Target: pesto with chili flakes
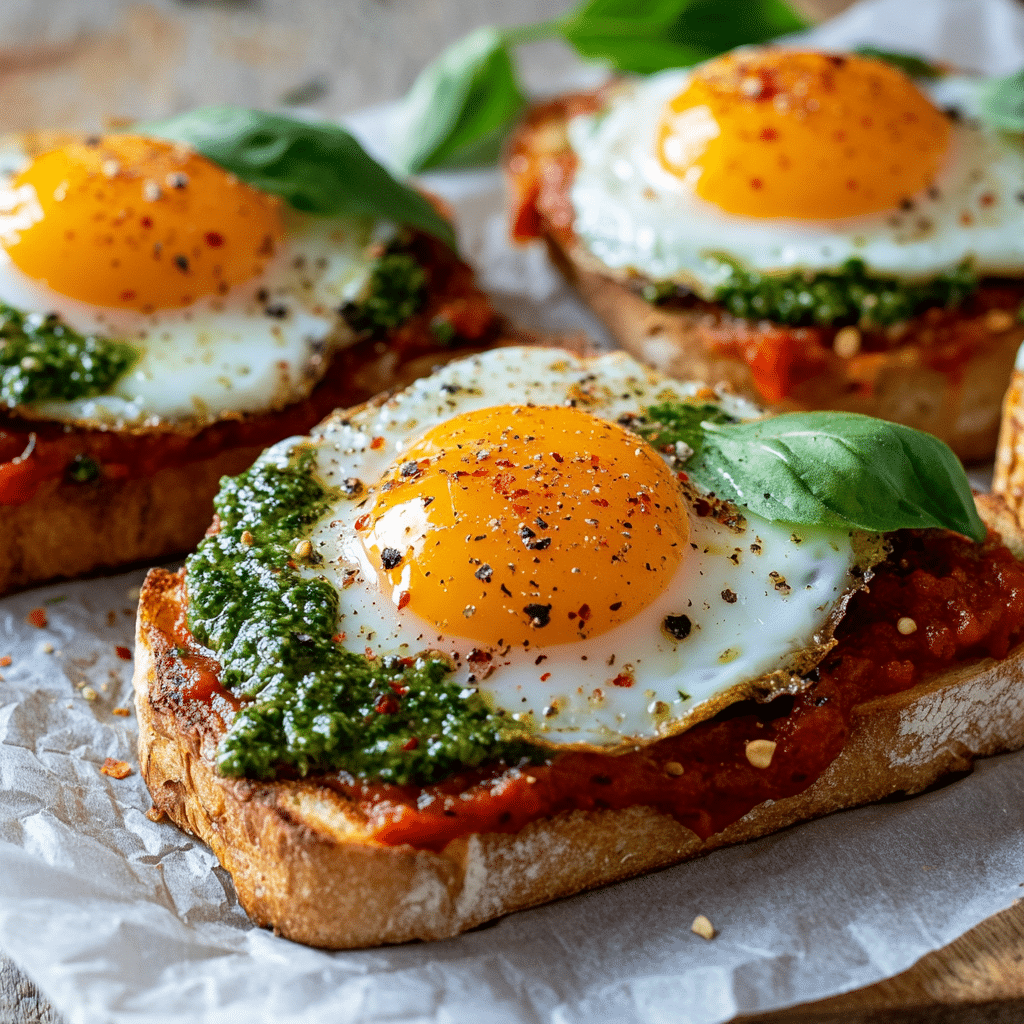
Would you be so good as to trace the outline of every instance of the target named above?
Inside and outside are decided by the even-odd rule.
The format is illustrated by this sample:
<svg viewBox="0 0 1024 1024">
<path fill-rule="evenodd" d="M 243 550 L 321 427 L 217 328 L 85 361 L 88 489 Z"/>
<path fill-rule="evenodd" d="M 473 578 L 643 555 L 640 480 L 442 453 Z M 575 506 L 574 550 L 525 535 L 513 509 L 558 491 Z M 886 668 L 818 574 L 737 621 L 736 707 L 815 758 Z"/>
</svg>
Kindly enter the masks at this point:
<svg viewBox="0 0 1024 1024">
<path fill-rule="evenodd" d="M 128 344 L 94 335 L 83 335 L 74 331 L 53 314 L 24 313 L 5 304 L 0 304 L 0 402 L 8 407 L 50 400 L 71 400 L 95 396 L 106 392 L 137 360 L 138 352 Z"/>
<path fill-rule="evenodd" d="M 905 321 L 930 307 L 954 308 L 964 303 L 978 288 L 979 280 L 969 263 L 965 263 L 928 281 L 908 282 L 894 278 L 869 275 L 863 262 L 856 259 L 848 260 L 838 271 L 812 274 L 797 271 L 786 274 L 760 274 L 723 258 L 716 260 L 721 278 L 710 297 L 733 315 L 744 319 L 767 320 L 791 326 L 837 326 L 859 324 L 865 327 L 882 327 Z M 692 294 L 685 287 L 670 282 L 644 284 L 640 294 L 654 305 L 666 305 Z"/>
<path fill-rule="evenodd" d="M 283 464 L 267 456 L 240 477 L 225 479 L 215 503 L 220 530 L 204 539 L 187 563 L 188 625 L 195 638 L 215 652 L 223 668 L 221 684 L 245 700 L 221 742 L 216 765 L 223 775 L 262 778 L 338 770 L 400 784 L 433 782 L 464 768 L 497 761 L 514 764 L 539 755 L 519 738 L 509 736 L 504 715 L 491 710 L 477 692 L 452 683 L 448 661 L 440 656 L 374 659 L 347 651 L 337 641 L 339 594 L 325 579 L 304 577 L 299 568 L 304 536 L 340 496 L 323 486 L 313 474 L 314 450 L 307 445 Z"/>
</svg>

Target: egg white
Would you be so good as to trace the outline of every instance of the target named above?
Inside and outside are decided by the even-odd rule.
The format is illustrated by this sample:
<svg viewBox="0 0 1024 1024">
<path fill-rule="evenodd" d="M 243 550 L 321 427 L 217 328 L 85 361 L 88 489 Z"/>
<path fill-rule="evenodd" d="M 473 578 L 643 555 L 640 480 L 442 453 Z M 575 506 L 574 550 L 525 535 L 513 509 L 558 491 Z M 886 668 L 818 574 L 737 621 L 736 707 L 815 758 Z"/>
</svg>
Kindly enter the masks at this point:
<svg viewBox="0 0 1024 1024">
<path fill-rule="evenodd" d="M 825 625 L 857 584 L 853 546 L 849 531 L 788 526 L 747 514 L 744 526 L 736 532 L 711 518 L 690 514 L 691 548 L 670 585 L 639 616 L 587 641 L 545 646 L 541 629 L 534 644 L 497 650 L 458 636 L 445 635 L 407 608 L 399 611 L 379 581 L 352 524 L 367 506 L 365 488 L 358 499 L 341 499 L 314 527 L 309 539 L 323 563 L 302 572 L 328 580 L 340 594 L 339 630 L 345 647 L 357 653 L 406 656 L 438 649 L 452 658 L 458 683 L 478 689 L 549 743 L 608 747 L 655 738 L 676 731 L 695 709 L 743 683 L 792 668 L 802 655 L 822 642 Z M 328 486 L 341 487 L 355 478 L 371 491 L 384 472 L 426 430 L 462 412 L 511 402 L 548 405 L 575 402 L 593 413 L 612 420 L 656 402 L 697 394 L 702 385 L 671 382 L 620 353 L 586 361 L 544 349 L 500 349 L 446 366 L 380 406 L 365 407 L 347 418 L 334 417 L 312 433 L 317 474 Z M 661 627 L 666 615 L 687 615 L 692 625 L 689 637 L 675 641 Z M 264 458 L 281 462 L 308 440 L 292 438 L 270 449 Z M 722 402 L 735 416 L 755 417 L 759 411 L 738 399 L 722 395 Z M 470 556 L 463 536 L 451 536 L 452 559 Z M 622 672 L 635 680 L 628 688 L 612 682 Z M 490 655 L 490 661 L 469 658 L 474 649 Z"/>
<path fill-rule="evenodd" d="M 205 423 L 236 414 L 275 410 L 305 398 L 323 375 L 332 352 L 355 339 L 339 315 L 340 307 L 360 296 L 375 265 L 371 249 L 394 238 L 396 227 L 384 221 L 313 217 L 284 209 L 285 236 L 277 254 L 261 274 L 220 296 L 204 298 L 184 308 L 159 310 L 151 314 L 92 305 L 69 298 L 24 274 L 0 247 L 0 300 L 25 313 L 56 314 L 75 331 L 126 341 L 140 352 L 136 364 L 103 395 L 83 399 L 37 402 L 20 408 L 23 413 L 63 422 L 116 427 L 180 422 Z M 16 224 L 23 201 L 9 185 L 28 158 L 10 148 L 0 155 L 0 234 Z"/>
<path fill-rule="evenodd" d="M 869 216 L 822 221 L 747 218 L 730 214 L 696 196 L 691 185 L 665 170 L 656 157 L 656 132 L 664 105 L 688 85 L 690 70 L 672 70 L 623 84 L 599 113 L 575 117 L 569 124 L 569 141 L 579 160 L 571 191 L 575 234 L 585 249 L 607 267 L 683 284 L 709 299 L 730 271 L 718 256 L 737 261 L 746 268 L 767 274 L 799 270 L 818 272 L 836 270 L 852 257 L 863 260 L 871 273 L 908 280 L 930 279 L 969 260 L 980 273 L 1019 276 L 1024 270 L 1024 139 L 991 129 L 974 120 L 980 81 L 956 75 L 921 85 L 939 108 L 954 107 L 966 116 L 953 123 L 950 153 L 931 191 L 913 198 L 912 207 Z"/>
</svg>

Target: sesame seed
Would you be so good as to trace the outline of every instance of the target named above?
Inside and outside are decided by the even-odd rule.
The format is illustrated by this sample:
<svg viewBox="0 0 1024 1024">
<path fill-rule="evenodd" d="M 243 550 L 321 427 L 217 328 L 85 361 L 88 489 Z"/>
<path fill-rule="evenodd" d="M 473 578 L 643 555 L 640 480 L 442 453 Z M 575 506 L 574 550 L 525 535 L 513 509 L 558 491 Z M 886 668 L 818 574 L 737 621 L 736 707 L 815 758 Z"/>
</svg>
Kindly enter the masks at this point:
<svg viewBox="0 0 1024 1024">
<path fill-rule="evenodd" d="M 84 686 L 81 691 L 83 698 L 89 701 L 96 701 L 99 695 L 93 687 L 89 686 Z"/>
<path fill-rule="evenodd" d="M 241 542 L 246 546 L 252 546 L 254 543 L 254 538 L 251 532 L 247 530 L 244 530 L 241 536 Z"/>
<path fill-rule="evenodd" d="M 679 762 L 673 761 L 669 761 L 664 766 L 665 773 L 670 776 L 677 777 L 684 774 L 684 767 Z"/>
<path fill-rule="evenodd" d="M 312 550 L 312 543 L 307 539 L 299 542 L 295 548 L 295 554 L 301 558 L 308 558 Z"/>
<path fill-rule="evenodd" d="M 900 634 L 905 635 L 909 635 L 915 633 L 918 627 L 916 622 L 913 618 L 904 616 L 899 619 L 897 623 L 897 629 Z"/>
</svg>

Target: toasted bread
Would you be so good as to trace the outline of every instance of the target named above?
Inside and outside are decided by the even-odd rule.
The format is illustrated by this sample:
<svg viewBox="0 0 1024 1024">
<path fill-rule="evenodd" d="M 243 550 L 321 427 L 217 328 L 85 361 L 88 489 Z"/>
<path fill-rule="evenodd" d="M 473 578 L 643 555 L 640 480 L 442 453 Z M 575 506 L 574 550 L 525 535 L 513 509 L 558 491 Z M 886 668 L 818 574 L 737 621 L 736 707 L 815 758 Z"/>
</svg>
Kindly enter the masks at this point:
<svg viewBox="0 0 1024 1024">
<path fill-rule="evenodd" d="M 506 168 L 513 204 L 513 235 L 543 238 L 553 259 L 623 349 L 670 376 L 727 382 L 743 395 L 775 412 L 832 408 L 896 421 L 941 437 L 965 462 L 991 458 L 995 449 L 1002 397 L 1024 329 L 1015 314 L 1024 296 L 1024 281 L 988 281 L 958 310 L 928 310 L 893 329 L 793 327 L 732 317 L 722 306 L 692 297 L 657 306 L 640 295 L 646 280 L 638 273 L 611 270 L 584 249 L 572 232 L 573 213 L 570 194 L 575 162 L 565 127 L 570 116 L 600 107 L 601 93 L 550 101 L 533 109 L 518 128 L 507 150 Z"/>
<path fill-rule="evenodd" d="M 1024 746 L 1024 643 L 1014 647 L 1003 661 L 983 658 L 959 662 L 902 692 L 868 700 L 854 707 L 847 744 L 819 779 L 797 795 L 762 802 L 731 825 L 703 840 L 674 818 L 649 807 L 563 812 L 536 820 L 514 833 L 477 833 L 453 839 L 438 852 L 386 844 L 376 839 L 360 806 L 323 777 L 266 782 L 221 777 L 216 768 L 215 753 L 231 710 L 221 697 L 199 696 L 172 633 L 184 613 L 183 576 L 153 569 L 143 588 L 139 610 L 134 683 L 140 730 L 139 763 L 158 811 L 209 844 L 234 878 L 241 903 L 255 922 L 310 945 L 339 948 L 447 937 L 495 917 L 703 854 L 720 846 L 756 838 L 797 822 L 899 793 L 918 793 L 948 772 L 968 769 L 974 758 Z M 977 500 L 985 520 L 1009 522 L 1002 499 L 985 495 Z"/>
</svg>

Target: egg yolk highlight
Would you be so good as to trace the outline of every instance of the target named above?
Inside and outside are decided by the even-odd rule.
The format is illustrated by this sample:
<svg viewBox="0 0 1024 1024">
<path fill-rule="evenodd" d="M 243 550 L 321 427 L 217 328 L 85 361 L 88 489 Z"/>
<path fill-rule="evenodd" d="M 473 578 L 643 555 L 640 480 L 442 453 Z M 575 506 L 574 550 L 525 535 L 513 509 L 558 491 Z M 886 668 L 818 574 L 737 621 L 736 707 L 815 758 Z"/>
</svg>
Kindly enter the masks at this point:
<svg viewBox="0 0 1024 1024">
<path fill-rule="evenodd" d="M 127 135 L 113 135 L 72 144 L 40 155 L 13 180 L 0 240 L 13 262 L 27 276 L 70 298 L 97 305 L 149 311 L 187 305 L 203 297 L 221 294 L 261 273 L 284 235 L 279 200 L 251 188 L 199 154 L 170 142 Z"/>
<path fill-rule="evenodd" d="M 697 70 L 686 89 L 666 104 L 656 132 L 657 157 L 664 168 L 692 186 L 698 196 L 732 214 L 760 218 L 829 219 L 864 215 L 892 209 L 931 185 L 948 152 L 951 131 L 949 121 L 903 72 L 885 63 L 865 57 L 769 50 L 726 55 Z"/>
<path fill-rule="evenodd" d="M 576 408 L 502 406 L 466 413 L 428 431 L 384 476 L 370 507 L 355 525 L 384 586 L 399 608 L 407 607 L 442 631 L 494 646 L 565 643 L 597 635 L 633 618 L 662 592 L 686 555 L 689 532 L 688 516 L 671 470 L 648 444 L 623 428 Z"/>
</svg>

